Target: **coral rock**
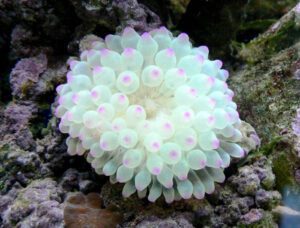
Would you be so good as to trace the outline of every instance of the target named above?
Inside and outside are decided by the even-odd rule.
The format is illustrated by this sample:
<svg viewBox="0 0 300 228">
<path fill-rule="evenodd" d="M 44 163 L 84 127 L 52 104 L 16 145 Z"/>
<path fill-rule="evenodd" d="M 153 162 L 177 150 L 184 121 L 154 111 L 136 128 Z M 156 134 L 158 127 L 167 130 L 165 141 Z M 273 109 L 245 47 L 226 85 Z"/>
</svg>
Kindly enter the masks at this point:
<svg viewBox="0 0 300 228">
<path fill-rule="evenodd" d="M 263 210 L 259 209 L 251 209 L 251 211 L 246 214 L 243 217 L 242 215 L 242 220 L 243 224 L 246 224 L 247 225 L 255 223 L 259 221 L 263 218 Z"/>
<path fill-rule="evenodd" d="M 49 178 L 34 181 L 24 189 L 20 190 L 16 199 L 6 209 L 1 216 L 3 220 L 5 227 L 11 227 L 14 225 L 21 227 L 32 227 L 59 228 L 63 227 L 63 214 L 61 202 L 62 190 L 58 187 L 56 182 Z"/>
<path fill-rule="evenodd" d="M 102 209 L 101 199 L 99 194 L 94 193 L 90 193 L 86 196 L 81 193 L 74 193 L 69 195 L 65 202 L 64 215 L 64 219 L 66 227 L 71 228 L 97 227 L 101 227 L 105 228 L 114 227 L 122 221 L 122 218 L 119 213 L 113 211 L 109 209 Z"/>
<path fill-rule="evenodd" d="M 147 218 L 143 219 L 143 221 L 137 224 L 135 227 L 140 228 L 146 227 L 151 228 L 161 227 L 176 228 L 191 228 L 195 227 L 190 223 L 191 222 L 182 216 L 175 216 L 173 217 L 168 218 L 164 219 L 161 219 L 154 217 Z"/>
<path fill-rule="evenodd" d="M 261 208 L 268 209 L 270 210 L 271 209 L 277 205 L 281 200 L 281 194 L 277 191 L 266 191 L 262 189 L 261 189 L 256 192 L 255 199 L 256 205 Z"/>
<path fill-rule="evenodd" d="M 35 84 L 37 83 L 40 76 L 47 68 L 47 58 L 44 54 L 40 54 L 40 55 L 31 58 L 23 59 L 17 63 L 10 76 L 10 82 L 13 96 L 14 96 L 21 99 L 26 97 L 31 94 L 31 91 Z"/>
</svg>

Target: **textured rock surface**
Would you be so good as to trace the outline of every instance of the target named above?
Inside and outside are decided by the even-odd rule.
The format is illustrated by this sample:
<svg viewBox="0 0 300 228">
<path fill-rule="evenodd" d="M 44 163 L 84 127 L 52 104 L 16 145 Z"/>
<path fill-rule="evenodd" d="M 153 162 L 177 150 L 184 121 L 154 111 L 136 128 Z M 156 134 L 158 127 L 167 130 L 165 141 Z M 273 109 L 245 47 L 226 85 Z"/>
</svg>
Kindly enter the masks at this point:
<svg viewBox="0 0 300 228">
<path fill-rule="evenodd" d="M 18 194 L 14 200 L 11 205 L 6 205 L 6 209 L 2 214 L 1 218 L 2 218 L 4 227 L 12 227 L 15 225 L 19 227 L 62 227 L 63 221 L 63 214 L 61 202 L 62 202 L 62 191 L 57 185 L 55 181 L 49 178 L 37 180 L 34 181 L 24 189 L 20 190 Z M 2 202 L 2 196 L 1 199 Z"/>
<path fill-rule="evenodd" d="M 253 125 L 262 140 L 263 147 L 255 154 L 266 154 L 273 161 L 274 171 L 277 176 L 276 181 L 276 186 L 282 190 L 286 184 L 296 187 L 295 176 L 295 170 L 300 166 L 299 151 L 299 139 L 296 126 L 297 118 L 297 110 L 300 106 L 300 82 L 295 76 L 295 72 L 299 69 L 300 59 L 300 46 L 298 33 L 300 28 L 297 22 L 297 16 L 296 7 L 284 16 L 268 31 L 249 43 L 240 53 L 248 53 L 250 58 L 256 59 L 259 63 L 249 65 L 238 71 L 231 77 L 230 85 L 233 87 L 236 94 L 236 100 L 240 108 L 242 117 L 248 122 Z M 287 46 L 286 40 L 276 39 L 283 34 L 285 34 L 283 38 L 291 37 Z M 261 55 L 253 49 L 258 49 L 266 55 Z M 291 26 L 288 30 L 284 30 L 289 23 Z M 288 47 L 277 46 L 277 42 Z M 272 42 L 279 49 L 273 49 Z M 256 53 L 262 58 L 256 58 Z"/>
<path fill-rule="evenodd" d="M 175 214 L 175 216 L 169 217 L 165 219 L 160 219 L 156 217 L 144 218 L 143 221 L 142 221 L 135 225 L 135 227 L 140 228 L 146 227 L 153 228 L 160 227 L 179 228 L 192 228 L 194 227 L 191 222 L 190 220 L 192 219 L 188 218 L 185 218 L 188 216 L 182 215 L 176 216 Z M 133 224 L 129 224 L 131 225 L 124 226 L 127 227 L 132 227 Z"/>
<path fill-rule="evenodd" d="M 100 196 L 96 193 L 91 193 L 85 196 L 81 193 L 73 193 L 68 196 L 65 203 L 64 212 L 64 219 L 66 227 L 74 228 L 95 227 L 102 227 L 106 228 L 111 227 L 116 227 L 122 220 L 122 216 L 117 212 L 115 212 L 111 209 L 105 209 L 101 208 L 102 205 Z"/>
<path fill-rule="evenodd" d="M 280 51 L 290 47 L 299 40 L 300 31 L 299 30 L 300 23 L 299 16 L 300 14 L 299 5 L 298 5 L 286 14 L 278 21 L 271 26 L 268 30 L 250 42 L 241 49 L 239 53 L 239 57 L 241 57 L 246 61 L 250 63 L 257 63 L 268 59 L 272 56 Z"/>
<path fill-rule="evenodd" d="M 163 5 L 161 0 L 100 1 L 4 0 L 0 2 L 0 51 L 5 54 L 0 55 L 0 227 L 63 227 L 63 205 L 69 192 L 80 191 L 86 193 L 101 192 L 104 207 L 111 205 L 123 216 L 122 227 L 129 227 L 133 225 L 199 227 L 251 226 L 276 227 L 274 222 L 278 222 L 270 212 L 281 200 L 278 190 L 282 193 L 284 207 L 274 210 L 282 218 L 281 225 L 291 224 L 295 227 L 299 226 L 300 199 L 296 189 L 300 182 L 300 169 L 299 154 L 300 150 L 299 121 L 296 110 L 300 108 L 299 97 L 300 93 L 299 78 L 300 63 L 299 56 L 300 49 L 299 38 L 299 6 L 278 21 L 281 16 L 294 6 L 297 0 L 287 0 L 279 1 L 267 0 L 239 1 L 231 0 L 222 2 L 215 0 L 166 0 Z M 52 114 L 51 105 L 55 100 L 55 87 L 65 80 L 67 56 L 76 55 L 81 38 L 91 32 L 103 38 L 108 33 L 121 30 L 126 25 L 134 26 L 136 30 L 146 31 L 162 23 L 174 31 L 178 30 L 187 32 L 197 44 L 207 44 L 216 57 L 226 56 L 225 62 L 236 70 L 230 82 L 236 94 L 236 98 L 242 118 L 254 127 L 258 134 L 250 127 L 245 125 L 245 148 L 253 148 L 262 140 L 260 149 L 250 153 L 247 159 L 226 170 L 227 181 L 222 185 L 217 186 L 217 191 L 206 199 L 182 201 L 169 205 L 161 201 L 153 205 L 135 197 L 124 200 L 121 196 L 120 186 L 105 184 L 107 179 L 94 174 L 82 158 L 67 156 L 63 136 L 57 131 L 55 118 L 51 118 Z M 248 64 L 240 66 L 240 59 Z M 267 30 L 263 35 L 257 35 Z"/>
<path fill-rule="evenodd" d="M 42 54 L 35 57 L 20 60 L 16 65 L 11 73 L 10 78 L 10 82 L 12 91 L 12 95 L 17 98 L 20 99 L 24 98 L 25 95 L 32 97 L 34 90 L 33 91 L 34 86 L 38 83 L 40 75 L 46 70 L 47 66 L 47 57 Z"/>
<path fill-rule="evenodd" d="M 262 139 L 262 148 L 248 157 L 248 160 L 258 156 L 266 155 L 273 164 L 273 170 L 276 177 L 275 182 L 275 188 L 283 194 L 283 202 L 289 207 L 299 210 L 295 203 L 299 201 L 300 186 L 298 180 L 298 170 L 300 166 L 300 162 L 298 126 L 298 110 L 300 106 L 300 82 L 297 76 L 300 64 L 299 21 L 300 5 L 298 4 L 264 33 L 243 47 L 239 53 L 242 58 L 251 64 L 238 71 L 232 76 L 230 83 L 236 93 L 236 100 L 240 108 L 242 118 L 254 126 L 258 134 Z M 274 197 L 273 193 L 266 193 L 259 190 L 256 194 L 256 202 L 265 208 L 272 204 L 272 200 L 266 203 L 259 198 L 263 195 L 270 199 Z M 283 224 L 288 224 L 289 220 L 294 227 L 300 224 L 289 215 L 282 215 Z"/>
<path fill-rule="evenodd" d="M 29 101 L 26 101 L 17 103 L 11 103 L 7 105 L 3 113 L 3 117 L 0 123 L 2 131 L 0 133 L 0 141 L 2 142 L 6 140 L 14 142 L 18 145 L 25 149 L 31 148 L 35 145 L 35 141 L 33 140 L 33 136 L 29 129 L 30 121 L 34 116 L 37 112 L 37 108 L 35 104 Z"/>
</svg>

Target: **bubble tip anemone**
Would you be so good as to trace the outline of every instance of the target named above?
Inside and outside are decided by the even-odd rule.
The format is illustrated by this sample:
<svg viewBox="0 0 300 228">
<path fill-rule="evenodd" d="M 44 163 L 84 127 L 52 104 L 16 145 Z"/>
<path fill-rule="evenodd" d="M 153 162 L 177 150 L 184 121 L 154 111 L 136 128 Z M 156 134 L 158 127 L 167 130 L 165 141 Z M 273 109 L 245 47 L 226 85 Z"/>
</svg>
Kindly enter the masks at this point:
<svg viewBox="0 0 300 228">
<path fill-rule="evenodd" d="M 214 182 L 224 182 L 223 168 L 229 165 L 231 157 L 242 157 L 246 155 L 244 151 L 238 144 L 239 134 L 238 127 L 240 123 L 236 105 L 232 100 L 234 93 L 228 88 L 226 81 L 229 75 L 227 70 L 222 69 L 222 60 L 208 60 L 209 49 L 205 46 L 193 48 L 186 33 L 182 33 L 176 38 L 164 27 L 139 35 L 133 28 L 124 28 L 122 35 L 107 35 L 104 41 L 97 41 L 92 45 L 92 49 L 82 52 L 79 60 L 68 60 L 70 69 L 67 75 L 67 83 L 57 86 L 58 106 L 55 110 L 55 115 L 62 120 L 59 125 L 61 132 L 69 134 L 67 141 L 69 155 L 80 155 L 87 154 L 87 159 L 98 174 L 109 176 L 112 183 L 120 182 L 124 183 L 123 196 L 128 197 L 136 192 L 141 197 L 148 196 L 148 201 L 155 202 L 162 194 L 168 203 L 180 198 L 187 199 L 193 196 L 200 199 L 214 191 Z"/>
</svg>

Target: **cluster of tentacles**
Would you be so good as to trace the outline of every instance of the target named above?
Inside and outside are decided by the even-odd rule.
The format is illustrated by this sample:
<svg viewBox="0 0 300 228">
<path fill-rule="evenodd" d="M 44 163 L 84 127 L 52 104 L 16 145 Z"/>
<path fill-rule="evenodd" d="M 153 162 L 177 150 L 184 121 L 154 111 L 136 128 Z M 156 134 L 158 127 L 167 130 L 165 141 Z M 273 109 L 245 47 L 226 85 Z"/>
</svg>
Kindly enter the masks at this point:
<svg viewBox="0 0 300 228">
<path fill-rule="evenodd" d="M 93 43 L 92 48 L 81 53 L 80 59 L 71 61 L 66 83 L 57 88 L 59 99 L 55 115 L 61 119 L 59 127 L 62 132 L 70 135 L 67 140 L 68 154 L 79 155 L 87 154 L 87 159 L 98 174 L 108 175 L 112 183 L 118 182 L 125 183 L 123 194 L 126 198 L 136 191 L 141 198 L 146 196 L 153 202 L 163 194 L 167 202 L 183 198 L 187 199 L 193 196 L 199 199 L 214 191 L 214 182 L 220 182 L 224 180 L 223 168 L 229 166 L 231 157 L 244 157 L 244 150 L 237 144 L 242 137 L 238 128 L 240 121 L 236 105 L 232 100 L 234 93 L 227 86 L 228 71 L 222 69 L 222 61 L 208 59 L 208 48 L 204 46 L 193 48 L 187 35 L 183 33 L 175 37 L 164 27 L 140 35 L 131 28 L 126 28 L 121 35 L 110 35 Z"/>
</svg>

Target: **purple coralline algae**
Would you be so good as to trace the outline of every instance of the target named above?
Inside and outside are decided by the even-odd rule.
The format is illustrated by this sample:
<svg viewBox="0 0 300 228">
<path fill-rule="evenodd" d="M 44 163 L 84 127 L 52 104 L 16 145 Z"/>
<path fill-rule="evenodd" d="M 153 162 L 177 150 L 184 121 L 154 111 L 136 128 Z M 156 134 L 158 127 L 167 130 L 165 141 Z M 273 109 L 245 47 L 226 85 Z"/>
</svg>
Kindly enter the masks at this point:
<svg viewBox="0 0 300 228">
<path fill-rule="evenodd" d="M 294 132 L 294 134 L 300 137 L 300 109 L 298 109 L 297 112 L 296 117 L 293 123 L 292 124 L 292 128 Z"/>
</svg>

